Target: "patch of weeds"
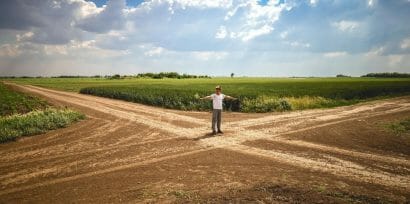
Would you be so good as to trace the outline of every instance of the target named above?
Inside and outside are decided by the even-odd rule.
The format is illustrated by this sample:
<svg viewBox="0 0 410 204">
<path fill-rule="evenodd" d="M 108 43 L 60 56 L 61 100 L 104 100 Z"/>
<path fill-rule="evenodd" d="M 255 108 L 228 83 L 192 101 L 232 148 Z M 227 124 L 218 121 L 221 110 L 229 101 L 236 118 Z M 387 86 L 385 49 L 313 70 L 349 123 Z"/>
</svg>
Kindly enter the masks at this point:
<svg viewBox="0 0 410 204">
<path fill-rule="evenodd" d="M 375 203 L 373 204 L 391 203 L 391 201 L 382 198 L 376 197 L 372 197 L 365 195 L 359 195 L 353 194 L 346 192 L 342 192 L 338 191 L 336 192 L 330 192 L 326 193 L 326 195 L 334 198 L 338 198 L 349 203 Z"/>
<path fill-rule="evenodd" d="M 173 190 L 175 191 L 171 191 L 167 194 L 170 195 L 174 196 L 178 199 L 189 200 L 196 199 L 198 198 L 198 194 L 195 192 L 188 191 L 184 190 Z"/>
<path fill-rule="evenodd" d="M 314 186 L 316 187 L 316 191 L 321 192 L 319 193 L 323 193 L 327 191 L 327 187 L 323 185 L 317 185 L 319 186 Z"/>
<path fill-rule="evenodd" d="M 401 136 L 407 135 L 408 137 L 410 134 L 410 118 L 409 118 L 396 122 L 391 123 L 387 125 L 387 128 L 396 135 Z"/>
<path fill-rule="evenodd" d="M 17 114 L 10 116 L 4 117 L 0 117 L 0 143 L 16 140 L 17 138 L 25 136 L 29 136 L 44 133 L 50 130 L 54 130 L 60 128 L 67 127 L 69 124 L 85 119 L 85 115 L 81 113 L 68 109 L 62 109 L 48 108 L 44 110 L 33 111 L 29 113 L 21 115 Z"/>
</svg>

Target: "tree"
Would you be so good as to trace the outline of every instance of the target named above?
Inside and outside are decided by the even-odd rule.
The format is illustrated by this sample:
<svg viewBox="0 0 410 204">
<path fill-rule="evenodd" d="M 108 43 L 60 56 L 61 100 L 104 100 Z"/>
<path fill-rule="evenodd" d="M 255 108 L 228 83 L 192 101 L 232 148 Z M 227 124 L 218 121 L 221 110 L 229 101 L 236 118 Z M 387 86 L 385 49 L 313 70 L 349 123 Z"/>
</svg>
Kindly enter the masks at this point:
<svg viewBox="0 0 410 204">
<path fill-rule="evenodd" d="M 342 74 L 339 74 L 335 76 L 339 78 L 349 77 L 350 77 L 350 76 Z"/>
<path fill-rule="evenodd" d="M 234 73 L 231 73 L 230 77 L 231 76 L 232 79 L 234 77 Z"/>
</svg>

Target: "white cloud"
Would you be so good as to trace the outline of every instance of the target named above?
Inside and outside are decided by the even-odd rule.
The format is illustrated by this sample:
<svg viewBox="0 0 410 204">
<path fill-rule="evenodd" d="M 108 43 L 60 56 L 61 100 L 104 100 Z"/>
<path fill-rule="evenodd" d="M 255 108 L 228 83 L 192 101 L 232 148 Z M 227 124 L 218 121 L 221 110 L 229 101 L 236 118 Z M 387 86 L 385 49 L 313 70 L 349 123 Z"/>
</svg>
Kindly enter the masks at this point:
<svg viewBox="0 0 410 204">
<path fill-rule="evenodd" d="M 328 53 L 324 53 L 323 56 L 327 58 L 331 58 L 342 57 L 347 55 L 347 52 L 326 52 Z"/>
<path fill-rule="evenodd" d="M 371 50 L 366 53 L 365 54 L 366 57 L 371 57 L 378 56 L 382 55 L 385 51 L 385 48 L 383 47 L 377 47 L 379 48 L 375 48 Z"/>
<path fill-rule="evenodd" d="M 225 26 L 220 26 L 216 34 L 215 33 L 215 38 L 220 39 L 224 39 L 227 35 L 227 31 Z"/>
<path fill-rule="evenodd" d="M 341 31 L 346 32 L 351 32 L 355 30 L 359 27 L 359 23 L 355 21 L 347 21 L 343 20 L 338 22 L 333 22 L 331 25 L 335 27 Z"/>
<path fill-rule="evenodd" d="M 20 53 L 20 51 L 16 45 L 6 44 L 4 44 L 0 46 L 0 57 L 15 57 L 19 55 Z"/>
<path fill-rule="evenodd" d="M 403 60 L 404 56 L 403 58 L 403 55 L 389 55 L 388 58 L 389 62 L 388 63 L 390 67 L 396 67 L 400 65 Z"/>
<path fill-rule="evenodd" d="M 105 9 L 101 7 L 97 7 L 95 3 L 91 1 L 75 0 L 71 0 L 71 2 L 79 4 L 79 10 L 76 12 L 77 18 L 81 19 L 89 16 L 98 14 L 104 10 Z"/>
<path fill-rule="evenodd" d="M 287 38 L 288 34 L 288 32 L 286 31 L 284 31 L 280 33 L 280 38 L 284 39 Z"/>
<path fill-rule="evenodd" d="M 201 60 L 205 61 L 210 60 L 220 60 L 225 58 L 230 53 L 225 52 L 221 52 L 205 51 L 194 51 L 196 52 L 191 52 L 195 58 Z"/>
<path fill-rule="evenodd" d="M 400 45 L 400 48 L 404 50 L 407 49 L 409 49 L 410 47 L 410 37 L 408 38 L 407 38 L 403 40 L 402 41 Z"/>
<path fill-rule="evenodd" d="M 153 57 L 154 56 L 160 56 L 165 50 L 164 48 L 160 47 L 154 47 L 149 50 L 145 52 L 144 53 L 145 56 Z"/>
<path fill-rule="evenodd" d="M 309 0 L 310 5 L 312 6 L 316 6 L 318 2 L 318 0 Z"/>
<path fill-rule="evenodd" d="M 371 8 L 375 6 L 377 0 L 369 0 L 367 1 L 368 3 L 368 7 L 372 7 Z"/>
<path fill-rule="evenodd" d="M 19 56 L 23 57 L 28 56 L 35 56 L 39 57 L 50 56 L 59 56 L 72 57 L 76 58 L 80 56 L 83 57 L 97 58 L 106 57 L 113 57 L 122 56 L 130 54 L 130 50 L 117 50 L 103 49 L 96 46 L 96 41 L 94 40 L 82 41 L 72 40 L 66 44 L 40 44 L 24 41 L 13 44 L 5 44 L 0 47 L 0 56 L 5 56 L 14 57 Z"/>
<path fill-rule="evenodd" d="M 101 11 L 97 10 L 87 9 L 85 17 L 81 19 L 78 19 L 77 26 L 84 30 L 91 32 L 102 33 L 108 32 L 112 30 L 117 30 L 121 29 L 125 26 L 125 22 L 126 22 L 125 18 L 126 0 L 109 0 L 106 6 Z M 80 10 L 84 13 L 83 9 Z"/>
<path fill-rule="evenodd" d="M 243 42 L 244 41 L 248 41 L 256 37 L 263 35 L 269 34 L 273 29 L 273 27 L 268 25 L 264 25 L 263 27 L 259 28 L 252 29 L 245 31 L 234 34 L 235 38 L 241 38 Z"/>
<path fill-rule="evenodd" d="M 259 36 L 269 34 L 274 30 L 273 25 L 277 20 L 278 22 L 280 16 L 283 11 L 291 9 L 287 4 L 278 4 L 278 1 L 267 1 L 267 5 L 261 5 L 256 1 L 247 1 L 244 3 L 239 4 L 235 7 L 228 11 L 227 15 L 225 17 L 226 24 L 231 33 L 230 36 L 232 38 L 238 38 L 244 41 L 248 41 L 253 39 Z M 239 22 L 232 20 L 233 18 L 238 19 L 243 19 L 242 22 Z"/>
<path fill-rule="evenodd" d="M 206 8 L 228 8 L 232 6 L 232 0 L 165 0 L 172 6 L 179 6 L 185 9 L 188 7 L 194 7 L 203 9 Z"/>
<path fill-rule="evenodd" d="M 16 38 L 17 42 L 25 41 L 29 40 L 33 37 L 34 33 L 30 31 L 28 32 L 27 32 L 21 35 L 19 34 L 16 35 Z"/>
<path fill-rule="evenodd" d="M 290 45 L 292 47 L 296 47 L 309 48 L 311 46 L 310 43 L 303 43 L 298 41 L 294 41 L 288 42 L 290 41 L 285 41 L 285 43 Z"/>
<path fill-rule="evenodd" d="M 203 9 L 218 8 L 226 8 L 224 9 L 231 7 L 233 3 L 233 0 L 152 0 L 150 1 L 144 1 L 144 2 L 140 4 L 139 9 L 140 8 L 146 11 L 149 11 L 156 8 L 156 7 L 160 7 L 165 5 L 167 6 L 167 10 L 172 14 L 174 14 L 176 9 L 181 9 L 185 10 L 191 8 Z"/>
</svg>

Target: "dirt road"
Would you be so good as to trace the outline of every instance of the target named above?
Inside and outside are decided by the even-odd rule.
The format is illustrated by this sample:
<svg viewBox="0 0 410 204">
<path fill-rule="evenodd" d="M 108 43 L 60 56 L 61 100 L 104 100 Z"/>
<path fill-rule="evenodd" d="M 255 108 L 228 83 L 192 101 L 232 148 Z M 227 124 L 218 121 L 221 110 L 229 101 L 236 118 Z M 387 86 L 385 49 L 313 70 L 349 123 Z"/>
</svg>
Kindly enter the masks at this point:
<svg viewBox="0 0 410 204">
<path fill-rule="evenodd" d="M 393 135 L 383 126 L 392 121 L 410 117 L 410 97 L 404 97 L 377 101 L 332 109 L 263 114 L 224 113 L 223 117 L 225 134 L 214 137 L 210 135 L 210 113 L 168 110 L 115 100 L 30 86 L 12 85 L 16 89 L 40 96 L 59 106 L 68 106 L 87 114 L 88 119 L 63 129 L 5 144 L 0 145 L 0 203 L 19 202 L 186 202 L 304 202 L 308 203 L 351 202 L 392 202 L 403 203 L 410 202 L 410 138 Z"/>
</svg>

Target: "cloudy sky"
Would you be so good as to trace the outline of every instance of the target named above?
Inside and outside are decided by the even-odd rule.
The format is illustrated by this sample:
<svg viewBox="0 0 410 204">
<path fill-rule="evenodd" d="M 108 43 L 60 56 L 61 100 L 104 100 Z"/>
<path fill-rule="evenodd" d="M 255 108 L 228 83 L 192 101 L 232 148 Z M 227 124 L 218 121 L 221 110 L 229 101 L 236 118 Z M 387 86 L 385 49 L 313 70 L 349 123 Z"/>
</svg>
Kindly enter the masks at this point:
<svg viewBox="0 0 410 204">
<path fill-rule="evenodd" d="M 193 74 L 206 74 L 216 76 L 228 75 L 233 71 L 236 75 L 259 76 L 333 76 L 340 73 L 356 76 L 370 72 L 410 72 L 410 0 L 107 0 L 1 0 L 0 5 L 0 75 L 60 75 L 131 74 L 147 72 L 174 71 Z"/>
</svg>

